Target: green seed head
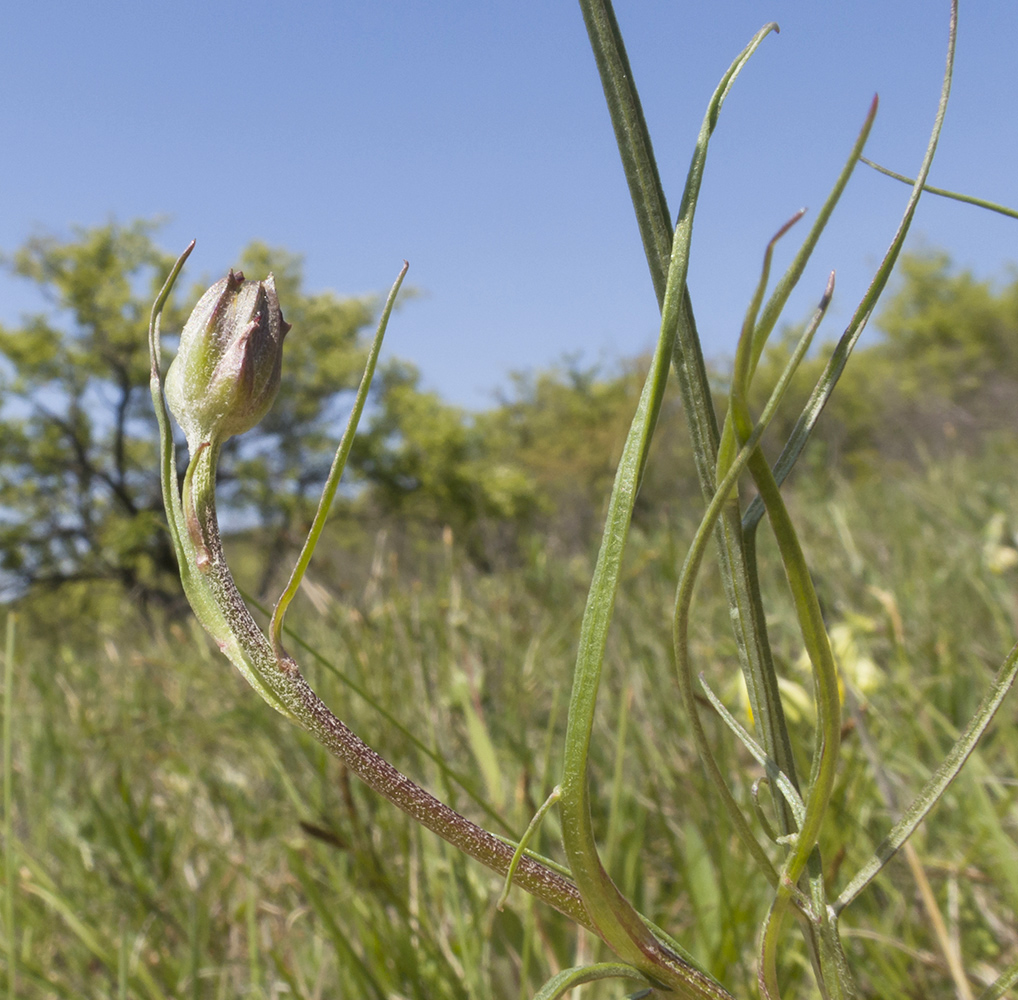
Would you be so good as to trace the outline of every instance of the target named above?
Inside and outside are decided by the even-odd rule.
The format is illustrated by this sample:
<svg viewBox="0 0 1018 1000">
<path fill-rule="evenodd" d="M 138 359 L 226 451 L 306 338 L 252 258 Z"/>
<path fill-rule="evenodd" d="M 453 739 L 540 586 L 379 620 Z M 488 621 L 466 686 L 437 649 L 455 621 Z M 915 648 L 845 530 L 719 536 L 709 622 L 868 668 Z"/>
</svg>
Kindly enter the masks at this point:
<svg viewBox="0 0 1018 1000">
<path fill-rule="evenodd" d="M 233 435 L 243 433 L 257 424 L 270 408 L 280 385 L 282 342 L 290 327 L 283 318 L 271 273 L 264 281 L 245 281 L 242 272 L 233 272 L 209 288 L 199 300 L 182 332 L 178 352 L 167 373 L 165 391 L 168 406 L 185 433 L 192 456 L 203 442 L 217 446 Z"/>
</svg>

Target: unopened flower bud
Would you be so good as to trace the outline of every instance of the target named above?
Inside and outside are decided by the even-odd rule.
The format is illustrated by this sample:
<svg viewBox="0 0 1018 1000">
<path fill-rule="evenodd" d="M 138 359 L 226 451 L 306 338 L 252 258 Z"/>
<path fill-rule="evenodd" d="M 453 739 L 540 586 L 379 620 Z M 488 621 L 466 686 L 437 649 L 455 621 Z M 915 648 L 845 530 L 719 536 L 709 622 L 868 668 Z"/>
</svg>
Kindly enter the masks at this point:
<svg viewBox="0 0 1018 1000">
<path fill-rule="evenodd" d="M 202 443 L 218 444 L 255 426 L 269 410 L 280 385 L 282 342 L 290 327 L 283 318 L 271 273 L 264 281 L 245 281 L 242 272 L 232 272 L 207 290 L 197 304 L 182 331 L 178 352 L 167 373 L 164 392 L 170 409 L 185 434 L 192 457 Z"/>
</svg>

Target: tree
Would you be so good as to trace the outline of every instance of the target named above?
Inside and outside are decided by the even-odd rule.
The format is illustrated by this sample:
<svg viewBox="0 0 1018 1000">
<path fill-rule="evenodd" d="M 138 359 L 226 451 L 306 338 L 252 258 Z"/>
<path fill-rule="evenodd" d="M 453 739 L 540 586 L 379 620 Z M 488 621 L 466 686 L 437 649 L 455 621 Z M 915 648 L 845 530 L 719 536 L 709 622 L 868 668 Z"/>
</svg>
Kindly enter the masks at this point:
<svg viewBox="0 0 1018 1000">
<path fill-rule="evenodd" d="M 490 570 L 517 558 L 522 537 L 536 532 L 543 550 L 571 554 L 590 545 L 597 536 L 619 457 L 639 395 L 646 368 L 642 360 L 611 373 L 569 362 L 555 369 L 511 375 L 509 389 L 491 409 L 470 415 L 419 388 L 419 373 L 409 364 L 392 365 L 381 377 L 377 411 L 355 446 L 355 462 L 371 489 L 366 498 L 386 516 L 439 528 L 449 525 L 476 566 Z M 688 441 L 675 405 L 663 410 L 659 449 L 688 449 Z M 643 486 L 659 502 L 676 497 L 676 483 L 653 472 Z"/>
<path fill-rule="evenodd" d="M 0 591 L 17 594 L 33 584 L 55 586 L 74 581 L 109 581 L 143 597 L 176 598 L 179 590 L 159 500 L 145 330 L 150 304 L 173 260 L 154 244 L 152 223 L 78 230 L 67 243 L 48 236 L 32 239 L 9 260 L 12 271 L 38 284 L 50 309 L 0 329 Z M 566 367 L 514 378 L 509 393 L 488 411 L 471 415 L 422 390 L 416 368 L 396 358 L 380 367 L 370 416 L 348 464 L 359 490 L 346 501 L 358 509 L 432 529 L 450 526 L 476 565 L 489 569 L 514 557 L 523 532 L 537 530 L 545 544 L 569 552 L 590 543 L 643 377 L 639 361 L 612 373 Z M 953 270 L 945 256 L 904 257 L 899 288 L 878 318 L 884 339 L 857 351 L 817 429 L 813 460 L 864 468 L 882 456 L 901 458 L 1007 426 L 1018 404 L 1018 280 L 1000 290 Z M 301 257 L 255 242 L 237 264 L 255 278 L 273 271 L 283 311 L 294 330 L 286 339 L 281 389 L 272 410 L 254 431 L 228 442 L 220 462 L 220 508 L 225 530 L 257 529 L 257 565 L 248 565 L 249 586 L 265 595 L 285 554 L 302 541 L 360 373 L 376 301 L 304 292 Z M 665 470 L 688 466 L 689 439 L 673 394 L 668 394 L 654 447 L 672 452 L 667 463 L 653 463 L 641 494 L 651 510 L 695 496 L 696 487 Z M 165 311 L 167 348 L 208 280 Z M 766 349 L 758 382 L 771 385 L 787 358 L 788 339 Z M 788 407 L 802 400 L 823 365 L 823 352 L 802 366 Z M 786 439 L 791 421 L 779 418 L 772 427 L 770 447 Z"/>
<path fill-rule="evenodd" d="M 483 414 L 476 417 L 442 401 L 436 393 L 421 391 L 419 371 L 405 361 L 389 365 L 379 376 L 378 406 L 365 431 L 356 442 L 352 459 L 370 487 L 367 499 L 384 516 L 438 528 L 450 527 L 475 565 L 488 570 L 515 545 L 517 531 L 528 523 L 538 501 L 536 484 L 520 462 L 518 453 L 502 454 Z"/>
<path fill-rule="evenodd" d="M 984 430 L 1003 425 L 1012 427 L 1018 392 L 1018 280 L 996 291 L 990 282 L 976 280 L 969 271 L 956 271 L 946 253 L 905 256 L 900 265 L 899 289 L 879 315 L 879 326 L 887 339 L 882 352 L 900 373 L 902 398 L 914 403 L 945 403 L 957 408 L 959 420 Z"/>
<path fill-rule="evenodd" d="M 533 482 L 542 544 L 565 553 L 585 548 L 598 536 L 619 456 L 638 400 L 646 368 L 642 362 L 620 371 L 607 372 L 596 366 L 584 368 L 569 360 L 561 368 L 511 376 L 511 391 L 503 396 L 499 406 L 478 417 L 478 425 L 505 462 L 519 465 Z"/>
<path fill-rule="evenodd" d="M 148 388 L 149 366 L 145 332 L 151 303 L 174 259 L 155 246 L 151 222 L 77 230 L 70 242 L 44 236 L 30 240 L 10 260 L 12 271 L 38 284 L 50 306 L 46 312 L 26 317 L 18 327 L 0 327 L 0 434 L 4 443 L 0 459 L 0 563 L 3 591 L 17 593 L 32 585 L 58 586 L 72 581 L 113 582 L 146 599 L 175 597 L 179 590 L 173 556 L 164 530 L 156 464 L 155 425 Z M 258 429 L 228 445 L 221 469 L 225 524 L 258 523 L 272 528 L 265 561 L 269 565 L 291 526 L 302 517 L 331 460 L 336 421 L 343 395 L 356 385 L 363 360 L 362 330 L 370 324 L 375 306 L 373 299 L 341 299 L 330 292 L 308 295 L 302 289 L 301 258 L 254 242 L 243 254 L 239 265 L 258 277 L 274 269 L 285 316 L 296 328 L 286 345 L 283 387 L 273 411 Z M 164 322 L 168 335 L 180 328 L 200 289 L 185 306 L 177 300 L 167 309 Z"/>
<path fill-rule="evenodd" d="M 109 581 L 143 598 L 176 599 L 179 589 L 159 499 L 145 332 L 150 304 L 174 260 L 155 245 L 151 222 L 77 230 L 69 242 L 46 236 L 30 240 L 9 262 L 13 272 L 38 284 L 50 307 L 15 327 L 0 327 L 0 430 L 0 587 L 14 595 L 30 587 Z M 588 530 L 597 520 L 637 386 L 632 371 L 619 379 L 571 369 L 515 379 L 513 394 L 486 414 L 469 414 L 420 389 L 418 371 L 396 358 L 378 369 L 372 413 L 350 459 L 349 471 L 358 488 L 348 505 L 427 528 L 450 526 L 478 567 L 489 568 L 514 552 L 522 529 L 538 524 L 555 532 L 554 511 L 569 510 L 559 527 L 569 549 L 587 541 Z M 293 330 L 285 342 L 282 383 L 273 408 L 254 431 L 226 443 L 219 467 L 220 512 L 225 532 L 255 529 L 258 566 L 246 566 L 249 587 L 265 595 L 287 552 L 302 543 L 365 357 L 364 331 L 372 325 L 376 301 L 304 292 L 301 257 L 255 241 L 242 254 L 237 266 L 256 278 L 273 271 L 282 309 Z M 168 355 L 191 307 L 211 279 L 171 303 L 164 316 L 164 341 Z"/>
</svg>

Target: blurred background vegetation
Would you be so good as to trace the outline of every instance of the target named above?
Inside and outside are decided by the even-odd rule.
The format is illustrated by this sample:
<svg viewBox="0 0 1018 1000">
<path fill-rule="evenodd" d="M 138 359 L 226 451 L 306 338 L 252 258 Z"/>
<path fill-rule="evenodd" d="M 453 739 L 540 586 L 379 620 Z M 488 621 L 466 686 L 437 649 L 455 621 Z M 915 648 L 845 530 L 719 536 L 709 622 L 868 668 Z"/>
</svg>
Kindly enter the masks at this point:
<svg viewBox="0 0 1018 1000">
<path fill-rule="evenodd" d="M 5 881 L 0 963 L 15 955 L 21 997 L 525 997 L 555 970 L 599 955 L 597 943 L 517 892 L 496 912 L 497 880 L 349 780 L 336 760 L 261 703 L 199 631 L 183 604 L 159 498 L 144 329 L 151 300 L 171 263 L 147 222 L 79 231 L 71 242 L 39 237 L 10 257 L 10 267 L 45 290 L 51 310 L 0 332 L 0 584 L 18 623 L 6 719 L 13 729 L 12 878 Z M 349 465 L 349 479 L 294 613 L 291 646 L 334 711 L 394 763 L 490 829 L 516 838 L 555 782 L 578 627 L 614 466 L 643 381 L 641 358 L 603 369 L 564 362 L 559 369 L 519 374 L 486 412 L 464 412 L 423 389 L 414 367 L 389 354 Z M 945 255 L 907 257 L 870 341 L 858 349 L 786 491 L 800 525 L 849 693 L 838 824 L 826 832 L 831 881 L 862 864 L 893 820 L 872 776 L 875 759 L 901 801 L 909 800 L 969 718 L 1018 628 L 1018 277 L 993 285 L 954 269 Z M 679 567 L 702 508 L 677 397 L 667 397 L 637 511 L 628 569 L 613 632 L 594 768 L 599 835 L 621 888 L 737 992 L 754 993 L 754 935 L 768 903 L 700 774 L 671 676 L 670 610 Z M 276 407 L 256 431 L 228 443 L 220 468 L 219 508 L 238 582 L 256 602 L 274 600 L 312 516 L 380 302 L 306 291 L 299 256 L 254 243 L 237 263 L 253 278 L 274 270 L 290 334 Z M 915 841 L 940 908 L 977 987 L 1018 954 L 1018 709 L 1011 698 L 995 728 Z M 867 996 L 955 996 L 931 918 L 905 865 L 896 863 L 845 915 L 846 935 Z M 746 713 L 721 588 L 708 575 L 697 598 L 696 660 L 732 707 Z M 808 678 L 777 560 L 764 544 L 762 570 L 790 718 L 808 733 Z M 755 770 L 722 727 L 716 742 L 739 796 L 749 803 Z M 823 361 L 807 362 L 770 439 L 782 442 Z M 795 330 L 766 352 L 759 383 L 772 385 Z M 178 330 L 199 289 L 166 313 L 165 330 Z M 538 848 L 556 854 L 555 817 L 549 817 Z M 721 406 L 727 371 L 718 360 L 713 377 Z M 799 980 L 794 958 L 785 962 L 790 997 Z M 588 988 L 590 996 L 621 996 L 621 988 Z"/>
</svg>

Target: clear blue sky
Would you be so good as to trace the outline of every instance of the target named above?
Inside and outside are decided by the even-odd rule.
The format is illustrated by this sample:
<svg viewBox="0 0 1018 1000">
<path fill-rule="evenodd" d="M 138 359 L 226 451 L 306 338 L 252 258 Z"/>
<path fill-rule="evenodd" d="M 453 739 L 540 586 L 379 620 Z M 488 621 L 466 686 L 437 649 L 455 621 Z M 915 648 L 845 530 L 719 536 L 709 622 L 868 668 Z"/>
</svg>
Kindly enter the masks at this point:
<svg viewBox="0 0 1018 1000">
<path fill-rule="evenodd" d="M 9 252 L 34 233 L 68 234 L 71 226 L 165 216 L 159 242 L 173 252 L 198 239 L 188 274 L 218 276 L 255 237 L 305 255 L 308 289 L 355 294 L 386 289 L 405 256 L 422 297 L 408 303 L 391 324 L 387 350 L 417 362 L 428 385 L 463 406 L 485 407 L 509 370 L 546 366 L 575 351 L 591 362 L 645 351 L 656 337 L 656 307 L 592 58 L 576 0 L 393 2 L 318 0 L 300 3 L 134 0 L 6 0 L 0 44 L 0 248 Z M 713 144 L 694 239 L 690 288 L 708 355 L 729 354 L 768 236 L 800 206 L 818 208 L 876 92 L 882 105 L 867 153 L 906 174 L 918 168 L 935 110 L 945 53 L 948 5 L 944 0 L 750 0 L 692 3 L 675 0 L 618 0 L 617 8 L 674 212 L 706 100 L 729 62 L 765 20 L 781 25 L 748 65 L 726 106 Z M 1018 206 L 1018 5 L 1011 0 L 963 1 L 955 87 L 932 182 Z M 908 189 L 861 166 L 788 319 L 798 320 L 813 306 L 832 267 L 840 279 L 826 333 L 838 334 L 894 230 Z M 1018 223 L 929 197 L 916 220 L 912 246 L 942 247 L 982 277 L 1004 277 L 1018 245 Z M 0 320 L 12 322 L 40 304 L 22 282 L 1 275 Z"/>
</svg>

